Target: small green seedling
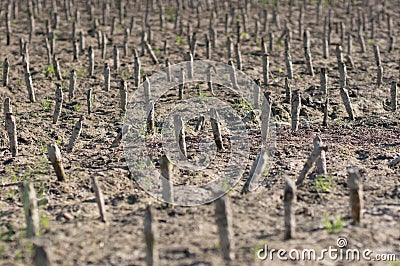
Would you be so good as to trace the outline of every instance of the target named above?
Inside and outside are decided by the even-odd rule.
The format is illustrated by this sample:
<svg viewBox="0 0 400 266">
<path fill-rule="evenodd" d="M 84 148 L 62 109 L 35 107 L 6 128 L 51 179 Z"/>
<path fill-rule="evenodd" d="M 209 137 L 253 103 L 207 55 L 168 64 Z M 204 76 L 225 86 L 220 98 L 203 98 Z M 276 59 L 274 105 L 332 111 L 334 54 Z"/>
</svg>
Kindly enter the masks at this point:
<svg viewBox="0 0 400 266">
<path fill-rule="evenodd" d="M 47 77 L 51 76 L 55 74 L 55 71 L 52 65 L 46 65 L 44 68 L 46 78 Z"/>
<path fill-rule="evenodd" d="M 326 192 L 330 191 L 333 188 L 334 184 L 334 183 L 333 179 L 331 175 L 321 175 L 317 177 L 315 181 L 315 186 L 317 193 Z"/>
<path fill-rule="evenodd" d="M 324 220 L 325 230 L 329 233 L 339 233 L 343 226 L 343 220 L 338 216 L 335 217 L 335 220 L 329 218 L 325 216 Z"/>
<path fill-rule="evenodd" d="M 74 105 L 74 110 L 77 112 L 78 111 L 82 108 L 82 104 L 78 102 Z"/>
<path fill-rule="evenodd" d="M 51 109 L 52 105 L 52 102 L 49 96 L 47 96 L 45 101 L 42 103 L 42 107 L 43 111 L 49 111 L 47 110 Z"/>
</svg>

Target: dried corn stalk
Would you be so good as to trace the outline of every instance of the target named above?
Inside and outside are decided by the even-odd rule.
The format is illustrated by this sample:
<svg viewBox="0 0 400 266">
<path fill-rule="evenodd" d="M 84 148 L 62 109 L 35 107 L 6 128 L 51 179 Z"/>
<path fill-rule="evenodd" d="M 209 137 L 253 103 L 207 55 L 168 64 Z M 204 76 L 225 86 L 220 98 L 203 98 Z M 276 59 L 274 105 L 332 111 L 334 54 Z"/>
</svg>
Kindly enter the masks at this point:
<svg viewBox="0 0 400 266">
<path fill-rule="evenodd" d="M 319 157 L 317 160 L 316 165 L 317 163 L 317 171 L 319 175 L 325 175 L 327 174 L 326 165 L 326 157 L 325 150 L 322 149 Z M 314 146 L 314 149 L 319 149 L 317 148 L 323 146 L 323 144 L 322 139 L 318 136 L 316 138 L 315 137 L 313 142 Z"/>
<path fill-rule="evenodd" d="M 340 88 L 340 94 L 345 106 L 345 108 L 348 114 L 350 119 L 353 120 L 354 120 L 354 115 L 353 110 L 349 96 L 348 91 L 344 88 Z"/>
<path fill-rule="evenodd" d="M 69 88 L 69 92 L 68 97 L 70 102 L 74 97 L 75 93 L 76 80 L 77 78 L 76 73 L 74 69 L 72 69 L 70 73 L 70 79 Z"/>
<path fill-rule="evenodd" d="M 308 172 L 311 168 L 313 164 L 320 156 L 322 150 L 327 150 L 327 147 L 325 146 L 319 146 L 315 147 L 304 165 L 304 166 L 297 179 L 296 184 L 297 186 L 301 186 L 303 181 L 305 178 Z"/>
<path fill-rule="evenodd" d="M 63 94 L 62 89 L 57 83 L 57 86 L 55 94 L 55 106 L 53 116 L 53 124 L 56 124 L 58 120 L 61 113 L 62 106 L 63 102 Z"/>
<path fill-rule="evenodd" d="M 126 109 L 128 100 L 128 96 L 127 83 L 124 79 L 121 79 L 120 84 L 119 90 L 120 98 L 120 107 L 123 113 L 124 111 L 125 113 Z"/>
<path fill-rule="evenodd" d="M 163 155 L 159 160 L 160 167 L 162 178 L 162 197 L 165 202 L 172 203 L 174 198 L 173 193 L 173 189 L 172 176 L 173 166 L 166 155 Z"/>
<path fill-rule="evenodd" d="M 53 143 L 47 146 L 50 161 L 55 171 L 58 181 L 65 181 L 66 176 L 64 170 L 64 168 L 62 162 L 62 158 L 61 153 L 58 147 L 55 143 Z"/>
<path fill-rule="evenodd" d="M 214 139 L 217 147 L 219 151 L 224 149 L 222 140 L 221 127 L 219 120 L 219 116 L 217 112 L 214 108 L 211 108 L 210 115 L 210 119 L 213 132 Z"/>
<path fill-rule="evenodd" d="M 31 238 L 39 236 L 40 232 L 40 224 L 38 208 L 36 194 L 35 190 L 33 186 L 33 183 L 28 182 L 24 182 L 23 189 L 23 203 L 26 222 L 26 236 L 27 238 Z"/>
<path fill-rule="evenodd" d="M 105 208 L 104 197 L 98 182 L 97 178 L 94 176 L 92 176 L 91 180 L 92 178 L 93 189 L 95 193 L 96 197 L 96 201 L 99 209 L 101 221 L 105 223 L 107 223 L 106 212 Z"/>
<path fill-rule="evenodd" d="M 16 123 L 15 118 L 11 112 L 7 112 L 9 113 L 5 113 L 5 121 L 6 129 L 9 139 L 10 150 L 12 154 L 13 157 L 16 157 L 18 154 L 18 145 L 16 127 Z"/>
<path fill-rule="evenodd" d="M 264 53 L 262 57 L 263 67 L 263 79 L 264 85 L 268 85 L 269 83 L 269 58 L 268 54 Z"/>
<path fill-rule="evenodd" d="M 146 123 L 147 129 L 147 133 L 153 135 L 155 130 L 155 125 L 154 108 L 154 101 L 152 100 L 150 100 L 147 107 L 147 119 Z"/>
<path fill-rule="evenodd" d="M 185 132 L 184 123 L 181 117 L 177 116 L 175 116 L 174 119 L 174 126 L 175 136 L 179 149 L 181 158 L 183 158 L 183 159 L 187 157 L 186 145 L 185 136 Z"/>
<path fill-rule="evenodd" d="M 229 198 L 225 197 L 220 197 L 222 198 L 217 199 L 215 203 L 215 217 L 218 228 L 219 237 L 220 245 L 223 257 L 225 261 L 230 261 L 234 260 L 235 256 L 233 250 L 234 245 L 233 241 L 234 233 L 233 235 L 232 215 L 231 204 L 230 206 Z"/>
<path fill-rule="evenodd" d="M 390 93 L 391 95 L 391 108 L 393 112 L 396 112 L 397 108 L 397 93 L 398 95 L 397 88 L 397 82 L 395 81 L 393 81 L 391 85 Z"/>
<path fill-rule="evenodd" d="M 357 168 L 350 168 L 347 170 L 348 174 L 348 185 L 350 192 L 350 198 L 351 216 L 354 224 L 360 224 L 361 222 L 361 214 L 363 207 L 363 197 L 362 180 L 359 172 Z"/>
<path fill-rule="evenodd" d="M 82 129 L 83 122 L 84 120 L 84 116 L 81 116 L 79 120 L 76 123 L 73 129 L 71 137 L 69 141 L 68 147 L 67 148 L 67 152 L 72 152 L 73 149 L 76 143 L 76 142 L 80 136 Z"/>
<path fill-rule="evenodd" d="M 296 228 L 295 213 L 294 207 L 296 200 L 296 186 L 294 182 L 290 179 L 286 178 L 286 182 L 284 190 L 284 222 L 285 228 L 284 235 L 284 239 L 291 239 L 295 237 L 295 226 Z"/>
<path fill-rule="evenodd" d="M 8 58 L 5 58 L 4 62 L 3 63 L 3 76 L 2 83 L 4 87 L 8 86 L 9 78 L 9 63 Z"/>
<path fill-rule="evenodd" d="M 146 209 L 144 221 L 144 233 L 146 245 L 146 265 L 149 266 L 155 266 L 159 265 L 158 242 L 158 232 L 156 222 L 154 221 L 153 214 L 153 209 L 150 204 L 149 204 Z"/>
<path fill-rule="evenodd" d="M 301 106 L 301 100 L 300 93 L 297 91 L 293 91 L 291 99 L 291 127 L 292 133 L 297 132 L 298 130 L 299 125 L 299 121 Z"/>
</svg>

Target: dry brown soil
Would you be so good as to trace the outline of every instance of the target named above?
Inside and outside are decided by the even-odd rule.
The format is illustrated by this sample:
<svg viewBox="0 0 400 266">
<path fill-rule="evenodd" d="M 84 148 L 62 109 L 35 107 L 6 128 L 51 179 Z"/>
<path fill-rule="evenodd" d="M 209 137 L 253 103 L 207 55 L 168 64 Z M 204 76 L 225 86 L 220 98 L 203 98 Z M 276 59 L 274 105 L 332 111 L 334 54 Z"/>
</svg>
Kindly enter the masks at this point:
<svg viewBox="0 0 400 266">
<path fill-rule="evenodd" d="M 37 93 L 37 103 L 30 103 L 25 85 L 18 42 L 20 37 L 27 40 L 29 28 L 26 6 L 22 4 L 18 18 L 11 18 L 12 44 L 6 46 L 4 9 L 0 14 L 0 59 L 8 58 L 11 65 L 9 87 L 0 87 L 0 99 L 11 98 L 18 131 L 19 155 L 12 159 L 4 126 L 4 117 L 1 106 L 0 150 L 0 265 L 30 265 L 32 248 L 29 240 L 25 239 L 25 222 L 19 186 L 23 181 L 33 181 L 39 199 L 46 198 L 48 203 L 40 206 L 41 236 L 50 240 L 55 265 L 144 265 L 146 256 L 143 229 L 144 211 L 148 202 L 153 202 L 159 234 L 158 243 L 161 265 L 222 265 L 213 203 L 196 207 L 180 207 L 166 208 L 140 188 L 130 176 L 121 147 L 114 149 L 109 148 L 123 124 L 123 116 L 119 109 L 119 81 L 122 76 L 128 80 L 130 96 L 134 92 L 132 52 L 126 57 L 122 57 L 123 28 L 129 26 L 130 17 L 135 16 L 136 25 L 130 39 L 129 46 L 140 50 L 141 18 L 144 14 L 145 2 L 141 3 L 141 9 L 131 3 L 122 26 L 118 20 L 114 35 L 110 35 L 110 26 L 99 25 L 100 30 L 108 32 L 107 61 L 112 65 L 112 44 L 119 45 L 122 65 L 119 74 L 113 72 L 110 92 L 102 90 L 103 65 L 96 39 L 89 32 L 92 25 L 85 10 L 84 1 L 74 0 L 79 9 L 81 21 L 78 27 L 86 36 L 86 45 L 95 47 L 95 77 L 87 77 L 87 50 L 77 63 L 72 61 L 71 29 L 72 17 L 68 23 L 59 4 L 60 26 L 54 32 L 57 38 L 56 51 L 62 70 L 64 82 L 57 81 L 54 75 L 46 76 L 45 69 L 48 64 L 44 45 L 45 19 L 49 17 L 50 10 L 47 6 L 36 20 L 36 32 L 32 37 L 30 48 L 30 68 Z M 352 29 L 355 68 L 348 70 L 348 89 L 356 116 L 354 121 L 349 120 L 339 94 L 339 76 L 335 54 L 335 44 L 340 41 L 338 33 L 333 29 L 330 59 L 322 59 L 323 18 L 316 23 L 316 1 L 307 1 L 304 23 L 311 33 L 311 50 L 316 74 L 313 78 L 305 73 L 304 55 L 297 25 L 300 1 L 293 8 L 291 25 L 293 35 L 292 54 L 295 75 L 291 88 L 301 91 L 302 103 L 300 131 L 293 135 L 285 123 L 290 122 L 290 105 L 285 103 L 283 45 L 277 40 L 282 32 L 272 22 L 272 7 L 260 1 L 249 1 L 255 3 L 251 5 L 248 18 L 248 32 L 243 35 L 242 50 L 243 72 L 255 79 L 262 78 L 260 39 L 254 42 L 254 15 L 267 8 L 269 12 L 269 29 L 275 36 L 274 50 L 270 51 L 271 85 L 262 89 L 270 92 L 273 102 L 274 119 L 281 123 L 276 130 L 276 147 L 264 185 L 254 192 L 241 196 L 240 192 L 256 154 L 260 135 L 255 133 L 251 135 L 253 146 L 247 169 L 241 181 L 228 195 L 232 203 L 235 260 L 230 265 L 248 265 L 311 264 L 307 262 L 262 261 L 256 258 L 255 251 L 266 244 L 271 248 L 314 248 L 318 250 L 336 245 L 338 236 L 347 238 L 349 248 L 372 249 L 375 253 L 395 253 L 398 261 L 381 265 L 399 265 L 400 253 L 400 167 L 388 167 L 389 162 L 400 155 L 399 111 L 391 112 L 389 106 L 390 83 L 394 79 L 399 81 L 399 45 L 389 54 L 386 15 L 377 27 L 375 39 L 370 39 L 370 24 L 367 19 L 365 35 L 368 52 L 361 54 L 356 29 Z M 208 33 L 209 13 L 202 4 L 200 28 L 196 28 L 196 13 L 190 9 L 183 11 L 184 34 L 179 42 L 174 26 L 174 9 L 167 8 L 165 28 L 161 31 L 158 25 L 158 7 L 151 13 L 152 37 L 151 43 L 160 62 L 160 66 L 153 65 L 148 55 L 140 57 L 143 73 L 150 74 L 164 66 L 163 40 L 169 40 L 169 57 L 172 63 L 182 62 L 187 51 L 186 25 L 189 17 L 197 34 L 198 44 L 195 59 L 205 59 L 204 33 Z M 297 235 L 294 240 L 283 241 L 283 190 L 285 177 L 296 179 L 313 147 L 313 140 L 318 134 L 328 147 L 327 158 L 328 175 L 323 179 L 315 177 L 315 168 L 298 190 L 296 207 Z M 359 168 L 362 174 L 365 207 L 363 211 L 361 227 L 352 225 L 349 213 L 349 194 L 346 168 L 351 166 Z M 347 14 L 341 1 L 332 1 L 333 22 L 344 20 L 347 31 L 351 30 L 350 23 L 351 15 L 357 17 L 357 8 L 363 10 L 369 20 L 369 6 L 361 2 L 370 2 L 372 8 L 378 11 L 382 9 L 381 1 L 357 1 L 351 14 Z M 47 143 L 57 142 L 61 148 L 67 178 L 67 182 L 57 182 L 54 171 L 47 158 Z M 322 127 L 321 93 L 319 89 L 319 68 L 328 66 L 330 103 L 328 127 Z M 217 48 L 213 51 L 212 60 L 227 62 L 226 37 L 224 31 L 224 12 L 229 9 L 220 7 L 215 28 L 218 33 Z M 104 194 L 109 224 L 101 223 L 90 179 L 91 175 L 97 177 Z M 56 126 L 52 124 L 55 83 L 63 84 L 65 99 L 60 119 Z M 65 149 L 75 123 L 82 114 L 86 116 L 82 134 L 73 153 L 67 153 Z M 392 16 L 394 36 L 400 36 L 400 5 L 398 1 L 387 1 L 386 12 Z M 372 46 L 375 42 L 380 45 L 385 84 L 376 87 L 376 69 Z M 69 72 L 73 68 L 78 74 L 76 97 L 70 102 L 67 98 Z M 167 97 L 166 105 L 159 103 L 156 113 L 157 121 L 168 112 L 170 103 L 178 102 L 175 88 Z M 86 92 L 92 86 L 94 93 L 94 113 L 87 115 Z M 288 15 L 288 1 L 279 1 L 281 28 Z M 323 260 L 318 265 L 346 265 L 349 263 Z M 188 130 L 188 143 L 193 155 L 196 149 L 190 138 L 192 133 Z M 332 233 L 327 223 L 343 223 Z M 101 20 L 101 7 L 95 2 L 95 15 Z M 109 16 L 119 16 L 112 4 Z M 328 5 L 323 4 L 323 17 L 328 14 Z M 352 263 L 356 265 L 376 264 L 364 261 Z M 175 1 L 165 1 L 168 7 L 175 7 Z M 231 34 L 235 40 L 236 31 L 231 27 Z M 233 96 L 227 92 L 222 100 Z M 325 187 L 317 186 L 323 181 Z"/>
</svg>

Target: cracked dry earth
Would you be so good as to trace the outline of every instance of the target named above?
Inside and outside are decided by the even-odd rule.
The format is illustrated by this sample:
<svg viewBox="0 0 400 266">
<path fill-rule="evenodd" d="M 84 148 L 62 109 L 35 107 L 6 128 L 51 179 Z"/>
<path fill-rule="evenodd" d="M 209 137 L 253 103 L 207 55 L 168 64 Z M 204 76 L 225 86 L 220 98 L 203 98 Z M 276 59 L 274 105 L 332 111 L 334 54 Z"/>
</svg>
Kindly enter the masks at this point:
<svg viewBox="0 0 400 266">
<path fill-rule="evenodd" d="M 321 18 L 327 16 L 330 8 L 333 13 L 333 25 L 341 20 L 353 37 L 353 52 L 354 68 L 348 68 L 348 88 L 356 118 L 349 120 L 339 93 L 339 74 L 334 53 L 336 44 L 340 42 L 339 32 L 333 30 L 329 60 L 322 57 L 323 19 L 316 21 L 316 1 L 295 1 L 290 18 L 288 1 L 277 1 L 281 29 L 272 20 L 273 1 L 249 1 L 248 32 L 242 34 L 241 48 L 244 73 L 254 79 L 262 79 L 262 63 L 260 38 L 255 42 L 253 34 L 257 14 L 262 22 L 262 10 L 267 9 L 270 14 L 268 32 L 259 33 L 267 38 L 270 31 L 275 37 L 273 49 L 270 53 L 270 86 L 262 86 L 263 92 L 271 92 L 273 115 L 277 123 L 274 155 L 269 164 L 264 183 L 257 191 L 243 195 L 240 192 L 259 149 L 260 138 L 256 123 L 250 124 L 251 152 L 246 170 L 240 182 L 227 195 L 232 204 L 235 260 L 229 265 L 376 265 L 400 265 L 400 166 L 388 167 L 388 163 L 400 155 L 399 111 L 391 112 L 389 106 L 391 80 L 399 80 L 399 47 L 388 53 L 387 13 L 391 15 L 393 36 L 400 36 L 400 2 L 388 1 L 354 1 L 349 15 L 342 1 L 323 1 Z M 54 265 L 145 265 L 146 251 L 143 230 L 144 213 L 148 203 L 152 202 L 159 234 L 158 245 L 161 265 L 226 265 L 221 256 L 213 203 L 194 207 L 166 207 L 139 187 L 126 166 L 122 147 L 109 148 L 123 125 L 123 114 L 119 109 L 119 82 L 122 77 L 127 79 L 130 96 L 135 90 L 132 53 L 122 57 L 124 31 L 133 15 L 136 24 L 129 40 L 129 48 L 140 48 L 141 23 L 146 7 L 146 1 L 126 1 L 126 17 L 120 24 L 118 18 L 114 34 L 110 34 L 111 20 L 98 28 L 109 35 L 106 60 L 101 59 L 96 37 L 89 34 L 93 24 L 86 11 L 85 1 L 74 0 L 74 7 L 81 12 L 78 30 L 84 32 L 87 46 L 93 45 L 95 53 L 95 77 L 87 76 L 87 50 L 74 63 L 71 43 L 72 19 L 65 21 L 63 2 L 58 0 L 59 27 L 53 30 L 56 37 L 56 51 L 65 81 L 58 81 L 52 73 L 46 73 L 45 19 L 49 17 L 51 7 L 48 0 L 40 16 L 35 17 L 36 31 L 29 46 L 30 68 L 38 102 L 30 104 L 23 76 L 22 59 L 19 53 L 19 38 L 29 39 L 28 15 L 26 5 L 21 4 L 18 17 L 11 19 L 12 35 L 11 44 L 6 46 L 5 29 L 5 1 L 0 2 L 0 58 L 10 60 L 10 86 L 0 88 L 0 100 L 10 97 L 16 121 L 20 155 L 12 158 L 4 125 L 3 105 L 0 110 L 0 265 L 27 265 L 31 264 L 32 248 L 31 241 L 25 238 L 25 220 L 19 185 L 24 181 L 32 181 L 39 199 L 47 199 L 39 207 L 42 238 L 49 239 Z M 150 13 L 149 22 L 152 28 L 151 44 L 161 64 L 155 66 L 148 55 L 140 56 L 143 73 L 150 75 L 164 66 L 167 56 L 173 64 L 182 62 L 187 51 L 186 26 L 190 18 L 198 41 L 195 59 L 206 59 L 204 36 L 207 32 L 211 13 L 204 1 L 196 1 L 200 14 L 200 28 L 196 27 L 196 11 L 188 6 L 180 12 L 184 28 L 181 38 L 174 28 L 176 1 L 164 1 L 166 13 L 165 28 L 160 30 L 157 3 Z M 349 248 L 370 249 L 375 253 L 397 254 L 397 262 L 333 261 L 328 259 L 318 262 L 267 260 L 257 259 L 256 251 L 265 246 L 276 249 L 335 248 L 338 237 L 346 237 Z M 327 176 L 321 179 L 313 168 L 297 192 L 296 213 L 296 239 L 283 241 L 283 197 L 284 177 L 296 179 L 313 148 L 313 140 L 318 134 L 327 146 Z M 285 101 L 284 79 L 285 75 L 284 48 L 279 39 L 284 23 L 287 19 L 293 35 L 291 52 L 295 77 L 291 82 L 292 90 L 300 90 L 302 105 L 299 130 L 295 135 L 290 132 L 290 106 Z M 364 194 L 364 206 L 361 226 L 352 226 L 349 211 L 349 193 L 346 168 L 352 166 L 361 170 Z M 214 25 L 218 38 L 211 59 L 227 63 L 226 35 L 224 31 L 224 12 L 239 5 L 239 1 L 213 1 L 209 1 L 211 10 L 217 3 L 219 12 Z M 374 40 L 370 38 L 371 25 L 367 22 L 365 32 L 367 51 L 363 54 L 357 39 L 357 26 L 351 27 L 351 17 L 357 18 L 357 10 L 363 11 L 369 22 L 371 8 L 375 15 L 383 9 L 384 16 L 379 17 Z M 315 76 L 307 76 L 302 44 L 298 31 L 299 6 L 305 3 L 303 25 L 311 32 L 311 47 Z M 66 182 L 58 182 L 47 156 L 47 144 L 55 142 L 60 146 L 67 178 Z M 121 65 L 119 73 L 112 72 L 111 91 L 102 90 L 104 61 L 112 65 L 112 51 L 114 43 L 121 49 Z M 328 91 L 330 98 L 327 127 L 321 126 L 323 117 L 319 73 L 321 67 L 328 67 Z M 216 163 L 203 176 L 205 180 L 181 171 L 180 182 L 206 182 L 223 168 L 226 154 L 217 153 Z M 91 183 L 91 176 L 96 176 L 104 193 L 108 224 L 101 223 Z M 156 123 L 160 123 L 177 100 L 177 89 L 173 88 L 156 106 Z M 60 119 L 56 125 L 52 124 L 55 83 L 62 84 L 65 98 Z M 82 114 L 86 117 L 81 135 L 72 153 L 65 152 L 74 124 Z M 380 45 L 384 75 L 383 84 L 377 88 L 373 45 Z M 247 107 L 235 104 L 236 95 L 220 87 L 216 96 L 229 102 L 243 116 Z M 69 75 L 71 68 L 78 72 L 76 96 L 70 101 L 66 100 Z M 155 160 L 161 153 L 159 133 L 147 144 Z M 188 122 L 187 138 L 191 156 L 196 156 L 196 137 Z M 87 115 L 86 90 L 93 88 L 93 114 Z M 101 21 L 101 2 L 93 1 L 95 17 Z M 116 2 L 110 1 L 110 16 L 118 17 Z M 184 97 L 196 97 L 195 89 L 189 87 Z M 164 39 L 169 42 L 169 56 L 163 52 Z M 224 141 L 229 148 L 229 133 L 223 128 Z M 235 22 L 228 33 L 236 39 Z M 210 124 L 206 123 L 205 136 L 211 137 Z"/>
</svg>

